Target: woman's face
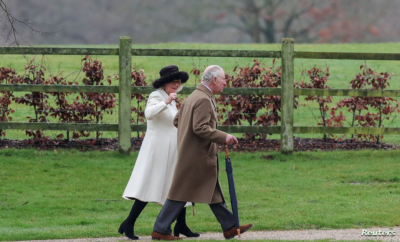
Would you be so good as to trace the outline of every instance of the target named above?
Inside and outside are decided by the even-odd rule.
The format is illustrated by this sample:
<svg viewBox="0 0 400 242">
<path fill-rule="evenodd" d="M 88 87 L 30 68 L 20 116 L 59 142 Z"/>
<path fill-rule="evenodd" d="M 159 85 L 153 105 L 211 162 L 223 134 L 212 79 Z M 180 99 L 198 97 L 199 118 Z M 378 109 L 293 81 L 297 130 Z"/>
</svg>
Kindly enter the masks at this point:
<svg viewBox="0 0 400 242">
<path fill-rule="evenodd" d="M 165 90 L 169 96 L 170 93 L 176 93 L 181 84 L 181 80 L 179 79 L 177 80 L 175 80 L 166 84 L 165 85 Z"/>
</svg>

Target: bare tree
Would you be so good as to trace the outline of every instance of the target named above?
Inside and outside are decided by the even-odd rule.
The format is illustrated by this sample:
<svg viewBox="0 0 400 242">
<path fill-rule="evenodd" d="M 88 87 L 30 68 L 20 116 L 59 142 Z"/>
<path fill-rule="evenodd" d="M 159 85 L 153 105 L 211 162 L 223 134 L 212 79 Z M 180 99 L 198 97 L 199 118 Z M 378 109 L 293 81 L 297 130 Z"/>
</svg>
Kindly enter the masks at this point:
<svg viewBox="0 0 400 242">
<path fill-rule="evenodd" d="M 192 36 L 190 40 L 195 41 L 199 38 L 201 43 L 208 36 L 212 35 L 214 41 L 219 42 L 215 37 L 227 34 L 231 37 L 219 38 L 224 41 L 229 40 L 238 42 L 273 43 L 279 42 L 282 37 L 290 37 L 295 38 L 297 43 L 309 43 L 322 42 L 327 43 L 350 42 L 368 42 L 393 41 L 398 31 L 394 31 L 390 23 L 393 23 L 393 9 L 399 9 L 400 3 L 392 0 L 385 1 L 373 0 L 355 0 L 351 1 L 337 0 L 323 1 L 317 0 L 226 0 L 212 1 L 208 0 L 196 1 L 187 1 L 175 0 L 162 7 L 163 12 L 170 12 L 169 16 L 164 14 L 159 15 L 166 17 L 160 22 L 165 26 L 169 26 L 167 33 L 161 31 L 159 36 L 173 38 L 177 36 Z M 155 6 L 160 6 L 165 1 L 147 0 Z M 232 34 L 232 30 L 237 30 Z"/>
<path fill-rule="evenodd" d="M 187 42 L 242 43 L 278 43 L 282 37 L 294 37 L 297 43 L 306 43 L 324 42 L 328 43 L 351 42 L 393 42 L 398 41 L 400 30 L 395 18 L 400 11 L 400 1 L 396 0 L 332 0 L 326 1 L 314 0 L 206 0 L 80 0 L 0 0 L 0 33 L 3 37 L 0 41 L 7 39 L 7 44 L 22 42 L 22 37 L 32 44 L 111 44 L 117 42 L 119 36 L 126 35 L 131 36 L 134 43 Z M 62 33 L 49 36 L 37 34 L 41 31 L 33 30 L 36 25 L 42 29 L 62 29 Z M 35 19 L 35 25 L 24 19 Z"/>
<path fill-rule="evenodd" d="M 258 43 L 266 42 L 269 43 L 275 43 L 282 37 L 291 37 L 296 39 L 296 42 L 342 42 L 359 41 L 367 38 L 380 37 L 379 28 L 376 24 L 378 20 L 382 17 L 387 9 L 387 5 L 383 3 L 377 4 L 377 1 L 371 0 L 346 1 L 338 0 L 327 1 L 313 0 L 245 0 L 241 1 L 225 1 L 225 16 L 236 15 L 239 21 L 237 22 L 230 22 L 227 26 L 235 27 L 244 33 L 250 36 L 253 42 Z"/>
<path fill-rule="evenodd" d="M 41 31 L 33 27 L 31 21 L 28 19 L 20 19 L 16 17 L 12 14 L 4 0 L 0 0 L 0 11 L 4 12 L 0 17 L 0 35 L 5 41 L 8 46 L 14 45 L 19 46 L 21 40 L 28 44 L 23 37 L 19 31 L 19 28 L 22 27 L 28 28 L 31 32 L 37 32 L 41 34 L 52 34 L 49 32 Z"/>
</svg>

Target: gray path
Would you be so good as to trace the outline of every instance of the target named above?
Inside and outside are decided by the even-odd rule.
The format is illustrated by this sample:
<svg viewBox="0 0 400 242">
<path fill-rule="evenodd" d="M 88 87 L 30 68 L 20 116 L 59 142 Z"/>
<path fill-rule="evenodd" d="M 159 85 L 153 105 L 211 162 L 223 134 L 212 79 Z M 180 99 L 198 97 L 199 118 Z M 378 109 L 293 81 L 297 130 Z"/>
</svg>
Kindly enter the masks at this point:
<svg viewBox="0 0 400 242">
<path fill-rule="evenodd" d="M 301 230 L 279 231 L 249 231 L 242 235 L 242 240 L 318 240 L 324 239 L 335 240 L 351 240 L 355 241 L 362 240 L 396 241 L 400 241 L 400 227 L 394 227 L 390 228 L 367 228 L 368 231 L 384 232 L 390 231 L 396 234 L 387 236 L 382 235 L 362 236 L 363 229 L 351 229 L 329 230 Z M 132 241 L 123 236 L 118 237 L 100 238 L 65 239 L 57 240 L 33 240 L 28 242 L 96 242 Z M 199 240 L 209 239 L 224 240 L 222 233 L 202 233 Z M 151 240 L 150 236 L 142 236 L 139 241 L 147 241 Z M 185 241 L 190 239 L 183 237 Z M 235 239 L 239 239 L 236 236 Z"/>
</svg>

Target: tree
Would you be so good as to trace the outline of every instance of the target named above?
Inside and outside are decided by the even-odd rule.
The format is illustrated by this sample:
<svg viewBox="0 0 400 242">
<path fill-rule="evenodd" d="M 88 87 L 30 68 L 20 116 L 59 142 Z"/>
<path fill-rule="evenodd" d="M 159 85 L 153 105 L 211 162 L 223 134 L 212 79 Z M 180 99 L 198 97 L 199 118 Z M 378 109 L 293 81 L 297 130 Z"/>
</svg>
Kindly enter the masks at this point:
<svg viewBox="0 0 400 242">
<path fill-rule="evenodd" d="M 12 40 L 12 43 L 16 43 L 18 46 L 18 40 L 17 35 L 18 33 L 15 26 L 15 22 L 19 22 L 24 23 L 24 21 L 21 21 L 13 17 L 7 7 L 7 6 L 3 0 L 0 0 L 0 10 L 4 11 L 4 15 L 0 20 L 0 24 L 1 22 L 3 26 L 7 26 L 3 29 L 3 28 L 0 29 L 1 31 L 0 36 L 2 36 L 7 42 L 8 44 L 8 41 Z"/>
<path fill-rule="evenodd" d="M 327 1 L 315 0 L 209 0 L 194 1 L 184 0 L 45 0 L 1 0 L 0 17 L 0 34 L 9 35 L 10 31 L 4 31 L 8 18 L 3 3 L 7 1 L 7 7 L 12 10 L 12 14 L 16 19 L 20 18 L 22 23 L 13 20 L 19 34 L 33 44 L 115 44 L 120 36 L 125 35 L 132 37 L 133 43 L 188 42 L 241 43 L 279 43 L 282 37 L 293 37 L 297 43 L 304 43 L 327 42 L 331 43 L 346 42 L 394 42 L 398 40 L 400 33 L 400 27 L 397 23 L 396 17 L 400 11 L 400 1 L 362 0 L 331 0 Z M 62 34 L 42 35 L 23 24 L 25 18 L 35 20 L 34 25 L 44 29 L 62 29 Z M 34 24 L 27 21 L 29 25 Z"/>
<path fill-rule="evenodd" d="M 378 3 L 373 0 L 353 1 L 331 0 L 333 1 L 301 0 L 296 1 L 286 0 L 245 0 L 241 1 L 225 1 L 227 11 L 223 11 L 225 17 L 234 14 L 236 14 L 238 21 L 225 25 L 237 28 L 242 32 L 250 36 L 253 42 L 258 43 L 266 42 L 269 43 L 276 43 L 283 37 L 289 37 L 293 38 L 298 42 L 347 42 L 362 41 L 367 38 L 372 39 L 380 37 L 379 25 L 377 26 L 378 21 L 385 13 L 388 5 L 384 3 Z"/>
<path fill-rule="evenodd" d="M 223 0 L 215 1 L 206 0 L 198 1 L 184 1 L 176 0 L 170 2 L 162 8 L 164 12 L 174 15 L 162 20 L 161 25 L 169 27 L 167 32 L 160 32 L 160 36 L 171 38 L 178 36 L 180 40 L 186 40 L 198 42 L 208 41 L 219 42 L 239 42 L 272 43 L 280 42 L 282 37 L 290 37 L 295 39 L 297 43 L 327 42 L 331 43 L 344 42 L 366 42 L 395 41 L 399 29 L 393 18 L 400 7 L 400 2 L 391 2 L 375 0 L 355 0 L 351 1 L 337 0 L 326 1 L 314 0 Z M 155 0 L 148 0 L 149 5 L 160 6 L 160 2 Z"/>
<path fill-rule="evenodd" d="M 33 27 L 32 22 L 28 19 L 21 19 L 14 16 L 9 9 L 6 4 L 5 0 L 0 0 L 0 10 L 3 14 L 0 18 L 0 35 L 5 41 L 6 45 L 14 45 L 19 46 L 21 40 L 28 44 L 21 34 L 19 30 L 21 28 L 25 28 L 29 29 L 29 31 L 33 32 L 37 32 L 41 34 L 51 34 L 48 32 L 42 31 L 37 29 Z"/>
</svg>

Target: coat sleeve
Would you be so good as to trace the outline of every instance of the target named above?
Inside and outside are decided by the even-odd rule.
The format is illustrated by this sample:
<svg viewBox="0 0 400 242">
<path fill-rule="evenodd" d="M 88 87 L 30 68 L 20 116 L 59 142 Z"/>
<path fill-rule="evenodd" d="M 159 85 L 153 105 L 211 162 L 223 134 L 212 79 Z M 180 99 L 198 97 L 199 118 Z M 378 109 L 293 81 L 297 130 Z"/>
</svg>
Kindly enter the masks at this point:
<svg viewBox="0 0 400 242">
<path fill-rule="evenodd" d="M 145 111 L 145 115 L 146 119 L 151 120 L 155 118 L 156 116 L 162 112 L 167 109 L 167 105 L 165 102 L 163 97 L 159 95 L 152 93 L 149 97 L 149 101 L 148 99 L 146 107 Z"/>
<path fill-rule="evenodd" d="M 200 99 L 197 104 L 193 108 L 193 116 L 192 123 L 193 131 L 196 135 L 205 140 L 216 143 L 221 144 L 225 143 L 226 138 L 227 134 L 215 128 L 210 126 L 210 122 L 212 118 L 212 115 L 214 111 L 211 106 L 210 100 L 206 99 Z"/>
</svg>

